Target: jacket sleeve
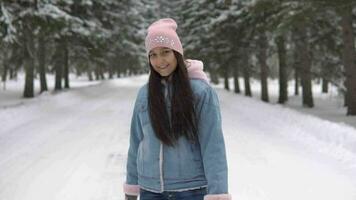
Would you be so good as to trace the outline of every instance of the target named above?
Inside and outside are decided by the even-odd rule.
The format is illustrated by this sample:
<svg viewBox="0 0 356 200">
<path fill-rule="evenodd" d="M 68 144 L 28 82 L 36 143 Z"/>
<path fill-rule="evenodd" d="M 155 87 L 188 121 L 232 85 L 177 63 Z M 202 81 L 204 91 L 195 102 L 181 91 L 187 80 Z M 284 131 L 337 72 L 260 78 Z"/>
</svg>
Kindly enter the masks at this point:
<svg viewBox="0 0 356 200">
<path fill-rule="evenodd" d="M 137 196 L 139 195 L 140 188 L 139 187 L 138 182 L 137 161 L 136 163 L 137 157 L 138 147 L 143 137 L 143 134 L 141 124 L 139 118 L 138 112 L 139 108 L 139 104 L 136 100 L 132 117 L 131 121 L 130 136 L 130 141 L 127 160 L 126 173 L 127 171 L 126 178 L 126 182 L 124 185 L 124 193 L 128 195 L 132 195 Z"/>
<path fill-rule="evenodd" d="M 209 86 L 199 95 L 196 109 L 196 113 L 198 117 L 198 127 L 199 139 L 205 174 L 208 184 L 208 194 L 203 198 L 206 200 L 228 200 L 232 198 L 228 193 L 228 173 L 226 156 L 225 145 L 222 129 L 220 109 L 217 95 L 213 88 Z"/>
</svg>

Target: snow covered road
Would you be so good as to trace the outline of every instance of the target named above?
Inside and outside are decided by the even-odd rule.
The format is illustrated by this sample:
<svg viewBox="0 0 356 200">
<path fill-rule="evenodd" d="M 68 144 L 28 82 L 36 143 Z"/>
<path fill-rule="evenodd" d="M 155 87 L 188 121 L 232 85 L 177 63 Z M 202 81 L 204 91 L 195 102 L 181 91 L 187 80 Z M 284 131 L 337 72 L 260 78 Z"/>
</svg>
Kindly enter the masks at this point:
<svg viewBox="0 0 356 200">
<path fill-rule="evenodd" d="M 322 141 L 314 141 L 314 137 L 308 138 L 302 134 L 313 135 L 312 131 L 323 123 L 329 124 L 312 116 L 308 124 L 308 116 L 277 106 L 273 106 L 243 97 L 220 91 L 219 95 L 221 100 L 227 147 L 229 161 L 230 183 L 230 191 L 237 199 L 260 200 L 280 200 L 287 199 L 291 200 L 304 199 L 312 200 L 317 199 L 356 199 L 356 184 L 355 167 L 351 168 L 351 164 L 338 160 L 333 154 L 329 155 L 319 149 L 324 145 Z M 329 151 L 335 151 L 336 149 L 333 144 L 328 143 Z M 337 127 L 342 131 L 343 127 Z M 355 130 L 351 130 L 355 135 Z M 354 159 L 356 155 L 350 157 Z"/>
<path fill-rule="evenodd" d="M 54 95 L 44 95 L 34 100 L 18 106 L 0 110 L 0 200 L 123 200 L 122 185 L 124 180 L 126 156 L 128 146 L 129 126 L 134 100 L 139 86 L 147 77 L 140 77 L 104 82 L 98 85 L 74 89 Z M 337 200 L 356 200 L 356 130 L 345 125 L 337 124 L 306 115 L 280 106 L 265 104 L 250 98 L 235 95 L 218 89 L 221 104 L 224 130 L 228 156 L 230 192 L 234 199 L 247 200 Z"/>
</svg>

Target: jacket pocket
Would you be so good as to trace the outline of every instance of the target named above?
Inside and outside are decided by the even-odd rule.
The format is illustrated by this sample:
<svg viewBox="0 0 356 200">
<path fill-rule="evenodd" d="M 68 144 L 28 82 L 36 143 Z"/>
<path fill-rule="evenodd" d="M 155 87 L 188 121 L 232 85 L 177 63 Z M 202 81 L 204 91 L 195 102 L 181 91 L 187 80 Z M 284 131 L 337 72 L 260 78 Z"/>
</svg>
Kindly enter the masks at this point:
<svg viewBox="0 0 356 200">
<path fill-rule="evenodd" d="M 186 179 L 190 179 L 204 176 L 204 173 L 203 164 L 201 160 L 188 159 L 184 159 L 180 164 L 181 177 L 180 178 Z"/>
<path fill-rule="evenodd" d="M 153 134 L 153 131 L 151 126 L 149 123 L 143 127 L 143 131 L 145 135 L 146 134 L 140 144 L 140 155 L 137 162 L 138 162 L 141 168 L 139 171 L 139 175 L 150 178 L 159 178 L 159 156 L 160 144 Z"/>
<path fill-rule="evenodd" d="M 180 149 L 180 157 L 181 161 L 180 165 L 180 169 L 182 177 L 186 179 L 203 176 L 204 174 L 203 164 L 198 143 L 194 144 L 190 143 L 191 142 L 186 142 L 183 148 Z"/>
</svg>

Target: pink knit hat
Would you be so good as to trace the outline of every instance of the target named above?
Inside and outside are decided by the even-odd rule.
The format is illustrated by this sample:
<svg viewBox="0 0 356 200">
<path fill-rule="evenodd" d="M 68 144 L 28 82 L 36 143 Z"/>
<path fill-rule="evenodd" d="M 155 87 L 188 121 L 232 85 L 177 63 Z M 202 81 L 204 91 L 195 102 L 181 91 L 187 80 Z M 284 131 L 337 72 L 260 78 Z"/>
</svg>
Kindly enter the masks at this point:
<svg viewBox="0 0 356 200">
<path fill-rule="evenodd" d="M 145 45 L 147 53 L 148 54 L 153 48 L 160 47 L 166 47 L 174 50 L 178 52 L 182 55 L 183 55 L 183 50 L 182 45 L 178 36 L 176 32 L 177 26 L 177 24 L 173 19 L 169 18 L 166 18 L 156 21 L 150 25 L 148 29 L 148 33 L 145 40 Z"/>
</svg>

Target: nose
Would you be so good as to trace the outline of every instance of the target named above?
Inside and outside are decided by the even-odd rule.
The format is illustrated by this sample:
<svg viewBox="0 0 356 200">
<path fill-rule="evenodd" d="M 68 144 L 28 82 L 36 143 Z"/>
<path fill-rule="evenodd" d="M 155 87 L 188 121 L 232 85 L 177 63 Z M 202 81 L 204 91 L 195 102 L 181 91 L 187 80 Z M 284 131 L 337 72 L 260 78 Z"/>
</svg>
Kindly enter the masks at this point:
<svg viewBox="0 0 356 200">
<path fill-rule="evenodd" d="M 163 56 L 159 55 L 158 57 L 157 55 L 157 62 L 158 66 L 162 66 L 163 65 L 165 61 Z"/>
</svg>

